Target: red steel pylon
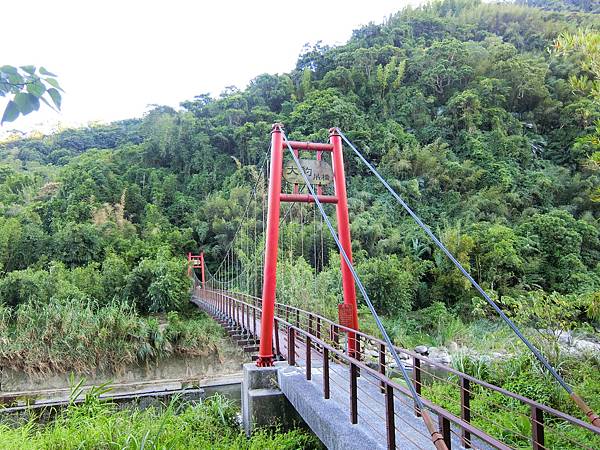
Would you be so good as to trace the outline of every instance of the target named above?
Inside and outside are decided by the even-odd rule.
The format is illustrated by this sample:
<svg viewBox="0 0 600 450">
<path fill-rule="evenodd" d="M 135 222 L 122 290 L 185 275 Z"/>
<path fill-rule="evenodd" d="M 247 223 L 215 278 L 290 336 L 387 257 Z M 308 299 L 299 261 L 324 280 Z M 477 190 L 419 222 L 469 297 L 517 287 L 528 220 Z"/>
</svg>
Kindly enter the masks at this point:
<svg viewBox="0 0 600 450">
<path fill-rule="evenodd" d="M 284 143 L 282 124 L 274 124 L 271 133 L 271 159 L 269 179 L 264 278 L 262 298 L 262 310 L 260 344 L 257 366 L 273 366 L 273 344 L 274 312 L 276 296 L 276 280 L 280 211 L 281 201 L 292 202 L 313 202 L 311 195 L 300 195 L 296 185 L 293 194 L 282 193 L 283 151 L 289 145 L 296 152 L 300 150 L 316 151 L 320 161 L 322 152 L 332 152 L 333 174 L 335 195 L 331 196 L 318 194 L 319 200 L 323 203 L 335 203 L 338 226 L 338 236 L 344 250 L 351 261 L 352 255 L 346 186 L 341 138 L 335 128 L 330 129 L 330 144 L 289 141 Z M 358 320 L 355 284 L 351 271 L 343 258 L 341 262 L 344 304 L 346 310 L 351 314 L 343 325 L 358 331 Z M 356 340 L 353 333 L 348 333 L 348 351 L 350 356 L 354 357 L 356 353 Z"/>
</svg>

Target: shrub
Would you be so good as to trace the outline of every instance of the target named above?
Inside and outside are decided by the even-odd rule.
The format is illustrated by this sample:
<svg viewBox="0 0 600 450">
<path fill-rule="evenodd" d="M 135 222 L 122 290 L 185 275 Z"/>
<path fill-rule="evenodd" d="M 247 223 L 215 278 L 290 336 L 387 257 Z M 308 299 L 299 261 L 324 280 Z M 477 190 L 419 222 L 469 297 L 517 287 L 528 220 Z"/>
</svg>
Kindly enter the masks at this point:
<svg viewBox="0 0 600 450">
<path fill-rule="evenodd" d="M 420 278 L 422 274 L 422 267 L 408 258 L 400 259 L 395 255 L 368 259 L 357 265 L 357 271 L 377 311 L 382 314 L 397 314 L 401 312 L 411 310 L 414 302 Z"/>
<path fill-rule="evenodd" d="M 161 312 L 181 309 L 187 302 L 191 285 L 186 273 L 186 266 L 182 258 L 173 258 L 168 251 L 163 249 L 159 251 L 156 257 L 143 259 L 128 275 L 125 288 L 125 298 L 135 304 L 141 312 Z"/>
<path fill-rule="evenodd" d="M 72 405 L 60 412 L 53 421 L 44 425 L 36 423 L 34 418 L 19 428 L 0 423 L 0 441 L 3 448 L 33 449 L 48 448 L 76 449 L 117 448 L 134 448 L 219 449 L 270 449 L 275 450 L 312 449 L 321 447 L 317 439 L 304 431 L 294 430 L 285 433 L 277 431 L 260 431 L 247 438 L 240 428 L 237 419 L 238 411 L 231 402 L 217 395 L 197 405 L 185 406 L 174 400 L 164 408 L 151 407 L 144 410 L 131 409 L 119 410 L 115 404 L 100 401 L 97 395 L 90 395 L 82 405 Z"/>
<path fill-rule="evenodd" d="M 143 362 L 151 362 L 175 353 L 202 355 L 212 352 L 217 352 L 222 343 L 222 332 L 212 320 L 203 314 L 197 314 L 192 318 L 184 319 L 171 315 L 165 327 L 161 326 L 156 318 L 141 318 L 134 308 L 126 303 L 115 302 L 99 308 L 92 302 L 83 302 L 75 298 L 49 303 L 24 303 L 11 313 L 9 308 L 0 306 L 0 366 L 33 373 L 62 373 L 72 371 L 79 373 L 91 373 L 97 370 L 115 371 L 127 365 Z"/>
</svg>

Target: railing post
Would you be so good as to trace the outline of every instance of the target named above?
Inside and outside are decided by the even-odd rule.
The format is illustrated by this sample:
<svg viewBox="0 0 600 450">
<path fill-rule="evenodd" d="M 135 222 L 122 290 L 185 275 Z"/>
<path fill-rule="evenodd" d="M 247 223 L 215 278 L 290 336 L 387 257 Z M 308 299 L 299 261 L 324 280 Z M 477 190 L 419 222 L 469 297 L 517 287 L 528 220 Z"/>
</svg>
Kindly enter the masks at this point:
<svg viewBox="0 0 600 450">
<path fill-rule="evenodd" d="M 311 344 L 311 340 L 310 336 L 306 335 L 305 337 L 306 343 L 306 378 L 307 380 L 311 380 L 312 376 L 312 369 L 311 365 L 312 361 L 311 350 L 312 345 Z"/>
<path fill-rule="evenodd" d="M 290 326 L 288 329 L 288 340 L 287 347 L 288 345 L 287 351 L 288 357 L 287 355 L 288 364 L 292 366 L 296 364 L 295 357 L 295 329 Z"/>
<path fill-rule="evenodd" d="M 280 354 L 280 350 L 279 331 L 279 322 L 277 318 L 274 318 L 274 323 L 275 343 L 275 358 L 278 358 Z"/>
<path fill-rule="evenodd" d="M 317 324 L 316 335 L 317 339 L 321 339 L 321 319 L 318 315 L 317 318 Z"/>
<path fill-rule="evenodd" d="M 466 422 L 470 423 L 471 416 L 470 405 L 470 380 L 460 376 L 461 400 L 461 419 Z M 467 448 L 471 448 L 471 433 L 463 428 L 461 435 L 461 443 L 463 447 Z"/>
<path fill-rule="evenodd" d="M 544 423 L 544 419 L 543 410 L 540 409 L 533 405 L 531 407 L 532 435 L 532 446 L 533 450 L 545 450 Z"/>
<path fill-rule="evenodd" d="M 385 344 L 381 343 L 379 347 L 379 373 L 383 374 L 384 376 L 386 372 L 386 368 L 385 366 L 386 362 L 385 357 Z M 381 393 L 385 393 L 386 391 L 386 383 L 382 380 L 381 382 L 380 380 L 380 385 Z"/>
<path fill-rule="evenodd" d="M 448 450 L 451 450 L 452 443 L 451 438 L 451 425 L 449 419 L 439 414 L 438 419 L 440 432 L 442 436 Z"/>
<path fill-rule="evenodd" d="M 251 305 L 247 304 L 245 306 L 246 325 L 248 334 L 250 334 L 251 327 L 250 324 L 250 306 Z"/>
<path fill-rule="evenodd" d="M 339 333 L 339 328 L 337 325 L 333 325 L 333 337 L 332 339 L 334 343 L 335 348 L 339 350 L 339 337 L 340 331 Z"/>
<path fill-rule="evenodd" d="M 330 396 L 330 390 L 329 367 L 329 349 L 323 346 L 323 380 L 324 398 L 329 400 Z"/>
<path fill-rule="evenodd" d="M 413 357 L 414 364 L 413 365 L 414 369 L 413 374 L 414 379 L 413 379 L 416 391 L 419 396 L 421 395 L 421 360 L 417 357 Z M 421 413 L 419 409 L 415 403 L 415 413 L 416 417 L 421 417 Z"/>
<path fill-rule="evenodd" d="M 350 363 L 350 418 L 352 424 L 358 424 L 358 413 L 357 408 L 358 400 L 357 396 L 358 396 L 357 382 L 358 372 L 357 367 L 354 363 Z"/>
<path fill-rule="evenodd" d="M 329 337 L 332 347 L 338 351 L 339 347 L 337 343 L 338 340 L 337 335 L 336 325 L 332 323 L 329 327 Z M 334 353 L 331 358 L 335 361 L 336 359 L 336 354 Z"/>
<path fill-rule="evenodd" d="M 391 450 L 396 448 L 395 423 L 394 399 L 394 395 L 392 386 L 388 384 L 385 384 L 385 401 L 386 415 L 385 413 L 386 421 L 387 448 Z"/>
</svg>

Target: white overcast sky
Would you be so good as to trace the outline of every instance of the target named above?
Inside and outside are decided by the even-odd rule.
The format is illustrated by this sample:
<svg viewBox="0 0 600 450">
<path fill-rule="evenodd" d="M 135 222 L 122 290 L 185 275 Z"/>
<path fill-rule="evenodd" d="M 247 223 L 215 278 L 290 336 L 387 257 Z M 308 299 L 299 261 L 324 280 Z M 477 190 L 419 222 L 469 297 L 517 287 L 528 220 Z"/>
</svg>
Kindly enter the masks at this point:
<svg viewBox="0 0 600 450">
<path fill-rule="evenodd" d="M 91 121 L 108 121 L 141 116 L 149 104 L 162 104 L 177 107 L 180 102 L 201 93 L 219 94 L 225 86 L 233 85 L 244 88 L 251 79 L 260 73 L 282 73 L 292 70 L 304 43 L 321 40 L 327 44 L 342 44 L 349 38 L 353 29 L 372 21 L 381 22 L 385 17 L 409 4 L 416 5 L 422 0 L 336 0 L 270 1 L 132 0 L 30 0 L 3 2 L 0 28 L 3 36 L 0 64 L 43 66 L 57 74 L 65 91 L 62 111 L 58 114 L 43 105 L 39 112 L 0 127 L 0 135 L 13 128 L 27 131 L 33 128 L 48 129 L 48 124 L 62 123 L 66 125 L 86 124 Z M 5 101 L 0 101 L 1 113 L 4 109 Z"/>
</svg>

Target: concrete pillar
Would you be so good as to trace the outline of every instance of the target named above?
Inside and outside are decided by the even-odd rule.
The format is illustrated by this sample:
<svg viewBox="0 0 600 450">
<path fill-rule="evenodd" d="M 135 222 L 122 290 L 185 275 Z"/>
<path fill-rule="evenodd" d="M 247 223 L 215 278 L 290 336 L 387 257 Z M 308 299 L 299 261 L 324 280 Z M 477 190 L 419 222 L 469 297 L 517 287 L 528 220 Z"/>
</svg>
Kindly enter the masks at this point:
<svg viewBox="0 0 600 450">
<path fill-rule="evenodd" d="M 279 425 L 285 430 L 300 425 L 303 421 L 294 408 L 287 399 L 279 387 L 278 378 L 278 372 L 283 366 L 287 366 L 287 362 L 278 362 L 272 367 L 257 367 L 255 363 L 246 363 L 243 367 L 242 400 L 242 416 L 243 424 L 246 434 L 250 435 L 254 429 Z"/>
</svg>

